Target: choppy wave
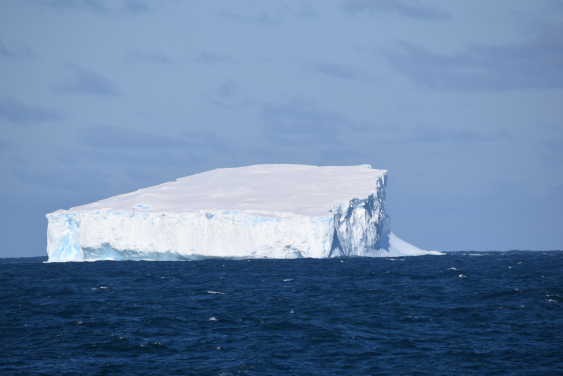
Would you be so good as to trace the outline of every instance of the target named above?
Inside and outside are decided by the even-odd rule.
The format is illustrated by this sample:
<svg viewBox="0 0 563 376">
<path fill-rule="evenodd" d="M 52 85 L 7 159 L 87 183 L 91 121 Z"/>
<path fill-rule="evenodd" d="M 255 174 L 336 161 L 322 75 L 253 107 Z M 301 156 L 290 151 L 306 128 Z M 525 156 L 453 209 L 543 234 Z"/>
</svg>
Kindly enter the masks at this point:
<svg viewBox="0 0 563 376">
<path fill-rule="evenodd" d="M 0 374 L 173 374 L 244 375 L 383 374 L 456 375 L 509 374 L 555 374 L 563 372 L 563 251 L 548 252 L 515 252 L 478 254 L 450 253 L 442 257 L 267 260 L 205 260 L 190 262 L 160 262 L 32 263 L 0 264 Z"/>
</svg>

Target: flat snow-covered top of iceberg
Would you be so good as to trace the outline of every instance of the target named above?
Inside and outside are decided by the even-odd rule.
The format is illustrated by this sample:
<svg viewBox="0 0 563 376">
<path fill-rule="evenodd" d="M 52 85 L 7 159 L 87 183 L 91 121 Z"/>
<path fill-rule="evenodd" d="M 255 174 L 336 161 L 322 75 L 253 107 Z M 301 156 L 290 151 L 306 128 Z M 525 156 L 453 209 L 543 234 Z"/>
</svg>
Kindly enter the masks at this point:
<svg viewBox="0 0 563 376">
<path fill-rule="evenodd" d="M 177 180 L 70 209 L 72 211 L 106 210 L 163 212 L 238 211 L 265 213 L 283 212 L 309 216 L 320 216 L 329 214 L 331 208 L 347 203 L 354 198 L 363 199 L 376 192 L 378 178 L 385 178 L 386 170 L 371 169 L 370 165 L 352 166 L 332 166 L 320 167 L 304 165 L 257 165 L 237 168 L 218 169 L 186 177 Z"/>
</svg>

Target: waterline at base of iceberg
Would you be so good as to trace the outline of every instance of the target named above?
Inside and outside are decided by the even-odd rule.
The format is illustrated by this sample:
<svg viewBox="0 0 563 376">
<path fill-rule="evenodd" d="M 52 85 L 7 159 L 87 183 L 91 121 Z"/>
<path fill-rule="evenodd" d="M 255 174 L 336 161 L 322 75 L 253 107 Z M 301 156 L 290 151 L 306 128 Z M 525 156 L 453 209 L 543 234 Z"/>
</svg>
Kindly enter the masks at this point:
<svg viewBox="0 0 563 376">
<path fill-rule="evenodd" d="M 83 260 L 51 260 L 48 262 L 81 261 L 141 261 L 195 261 L 213 259 L 266 259 L 270 258 L 277 259 L 277 257 L 272 257 L 253 255 L 230 257 L 208 256 L 196 253 L 184 254 L 169 251 L 165 252 L 151 252 L 136 250 L 118 250 L 114 249 L 108 244 L 104 244 L 98 248 L 86 248 L 82 249 L 84 257 Z M 443 255 L 444 253 L 433 251 L 424 251 L 402 240 L 392 233 L 388 235 L 389 241 L 389 249 L 383 249 L 366 251 L 364 255 L 360 256 L 348 256 L 344 255 L 331 257 L 331 258 L 346 257 L 392 257 L 411 256 L 434 255 Z M 301 253 L 297 252 L 293 254 L 286 254 L 284 259 L 293 259 L 304 258 Z"/>
</svg>

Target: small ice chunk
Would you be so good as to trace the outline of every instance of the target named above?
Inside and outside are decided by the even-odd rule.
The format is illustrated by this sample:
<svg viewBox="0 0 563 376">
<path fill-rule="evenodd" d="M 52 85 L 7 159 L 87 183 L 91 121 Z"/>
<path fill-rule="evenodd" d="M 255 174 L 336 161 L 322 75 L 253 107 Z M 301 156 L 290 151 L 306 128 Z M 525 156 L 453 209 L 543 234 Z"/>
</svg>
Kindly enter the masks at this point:
<svg viewBox="0 0 563 376">
<path fill-rule="evenodd" d="M 214 317 L 211 317 L 210 316 L 209 321 L 216 321 L 218 320 Z"/>
</svg>

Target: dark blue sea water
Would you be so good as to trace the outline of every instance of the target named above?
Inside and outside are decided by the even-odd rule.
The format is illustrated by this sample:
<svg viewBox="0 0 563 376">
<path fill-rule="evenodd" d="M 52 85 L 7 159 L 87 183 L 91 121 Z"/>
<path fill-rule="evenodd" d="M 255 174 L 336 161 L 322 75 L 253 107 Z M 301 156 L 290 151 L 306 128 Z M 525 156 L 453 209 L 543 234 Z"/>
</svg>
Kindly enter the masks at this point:
<svg viewBox="0 0 563 376">
<path fill-rule="evenodd" d="M 175 262 L 14 263 L 0 265 L 0 375 L 56 374 L 147 375 L 539 375 L 563 374 L 563 251 L 548 252 L 466 253 L 404 258 L 367 258 L 268 260 L 214 260 Z"/>
</svg>

